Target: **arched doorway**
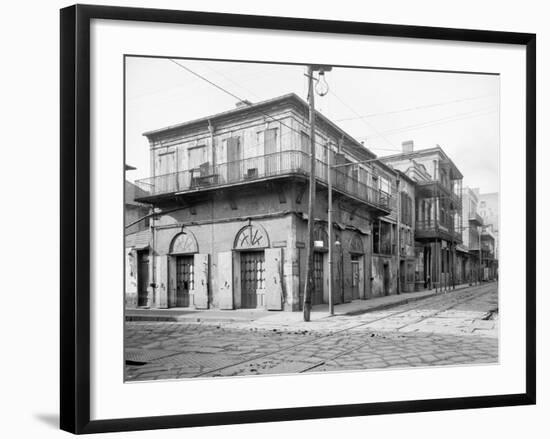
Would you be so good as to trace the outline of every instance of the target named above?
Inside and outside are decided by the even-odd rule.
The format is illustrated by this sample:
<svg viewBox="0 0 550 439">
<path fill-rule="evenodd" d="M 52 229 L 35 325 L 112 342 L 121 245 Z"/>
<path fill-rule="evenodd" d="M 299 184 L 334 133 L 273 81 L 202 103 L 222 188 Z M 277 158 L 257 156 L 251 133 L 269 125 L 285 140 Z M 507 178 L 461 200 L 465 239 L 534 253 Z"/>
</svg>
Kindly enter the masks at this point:
<svg viewBox="0 0 550 439">
<path fill-rule="evenodd" d="M 265 306 L 266 282 L 266 256 L 265 251 L 269 246 L 269 238 L 264 228 L 260 225 L 251 223 L 241 229 L 237 234 L 234 243 L 235 259 L 235 263 L 238 267 L 240 288 L 237 292 L 239 296 L 235 302 L 241 308 L 256 308 Z"/>
<path fill-rule="evenodd" d="M 191 300 L 191 293 L 195 288 L 195 254 L 199 252 L 197 242 L 193 234 L 187 231 L 183 231 L 174 237 L 170 245 L 169 260 L 169 286 L 168 307 L 188 307 L 192 305 Z"/>
</svg>

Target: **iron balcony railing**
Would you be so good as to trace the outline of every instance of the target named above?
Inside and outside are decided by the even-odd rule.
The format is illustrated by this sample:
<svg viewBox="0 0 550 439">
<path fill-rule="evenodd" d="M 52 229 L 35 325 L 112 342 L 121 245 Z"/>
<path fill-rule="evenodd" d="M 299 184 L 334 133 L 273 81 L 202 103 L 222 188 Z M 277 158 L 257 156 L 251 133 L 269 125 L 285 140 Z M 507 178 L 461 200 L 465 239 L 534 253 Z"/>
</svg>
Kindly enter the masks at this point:
<svg viewBox="0 0 550 439">
<path fill-rule="evenodd" d="M 457 193 L 458 187 L 456 183 L 451 184 L 450 186 L 441 179 L 431 179 L 433 180 L 421 181 L 417 182 L 418 187 L 421 188 L 425 196 L 428 192 L 430 196 L 437 197 L 445 196 L 454 202 L 455 204 L 460 205 L 462 198 L 461 193 Z"/>
<path fill-rule="evenodd" d="M 211 166 L 208 162 L 196 169 L 188 170 L 147 178 L 135 181 L 136 185 L 149 193 L 144 199 L 169 194 L 177 194 L 234 184 L 238 184 L 287 175 L 298 175 L 309 176 L 310 164 L 310 158 L 308 154 L 297 150 L 289 150 Z M 370 186 L 358 177 L 349 175 L 353 172 L 349 168 L 331 169 L 333 189 L 384 210 L 390 210 L 390 194 Z M 315 173 L 318 181 L 326 185 L 328 181 L 328 165 L 323 161 L 317 159 Z"/>
<path fill-rule="evenodd" d="M 476 212 L 469 212 L 469 221 L 473 223 L 475 223 L 479 225 L 483 225 L 483 220 L 481 216 Z"/>
<path fill-rule="evenodd" d="M 451 237 L 457 241 L 462 242 L 462 237 L 460 231 L 457 230 L 452 222 L 443 222 L 436 219 L 430 219 L 426 220 L 416 220 L 415 224 L 416 232 L 422 234 L 422 232 L 426 233 L 435 234 L 445 234 Z"/>
</svg>

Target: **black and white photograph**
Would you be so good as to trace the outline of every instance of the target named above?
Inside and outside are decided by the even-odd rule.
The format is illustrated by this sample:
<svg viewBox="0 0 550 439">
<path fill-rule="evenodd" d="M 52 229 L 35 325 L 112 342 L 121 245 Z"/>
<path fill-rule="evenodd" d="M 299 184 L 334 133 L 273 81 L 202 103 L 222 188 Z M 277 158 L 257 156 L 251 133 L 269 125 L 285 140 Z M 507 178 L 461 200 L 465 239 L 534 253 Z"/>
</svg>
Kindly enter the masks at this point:
<svg viewBox="0 0 550 439">
<path fill-rule="evenodd" d="M 355 66 L 124 55 L 124 183 L 124 242 L 119 246 L 124 267 L 124 336 L 124 378 L 126 382 L 263 375 L 316 374 L 388 369 L 459 367 L 499 364 L 499 224 L 500 74 L 492 72 L 437 71 Z"/>
</svg>

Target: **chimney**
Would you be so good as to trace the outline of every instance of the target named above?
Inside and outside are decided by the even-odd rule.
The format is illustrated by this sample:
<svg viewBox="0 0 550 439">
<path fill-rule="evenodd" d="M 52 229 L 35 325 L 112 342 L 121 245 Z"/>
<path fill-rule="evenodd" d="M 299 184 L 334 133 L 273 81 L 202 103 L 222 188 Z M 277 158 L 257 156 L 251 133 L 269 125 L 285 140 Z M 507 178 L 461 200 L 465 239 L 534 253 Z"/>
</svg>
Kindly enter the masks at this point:
<svg viewBox="0 0 550 439">
<path fill-rule="evenodd" d="M 252 105 L 252 101 L 251 103 L 249 100 L 244 99 L 244 100 L 239 101 L 235 104 L 236 108 L 238 108 L 250 106 Z"/>
<path fill-rule="evenodd" d="M 407 141 L 403 141 L 402 144 L 402 152 L 405 153 L 409 153 L 413 152 L 414 148 L 414 144 L 413 140 L 409 140 Z"/>
</svg>

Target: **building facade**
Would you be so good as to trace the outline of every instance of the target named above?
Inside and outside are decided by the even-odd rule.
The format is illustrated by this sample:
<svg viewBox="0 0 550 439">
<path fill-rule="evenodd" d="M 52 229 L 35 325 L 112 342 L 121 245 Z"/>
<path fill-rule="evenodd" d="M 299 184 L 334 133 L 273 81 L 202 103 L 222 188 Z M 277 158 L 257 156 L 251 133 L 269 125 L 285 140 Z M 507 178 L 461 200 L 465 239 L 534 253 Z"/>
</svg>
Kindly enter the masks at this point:
<svg viewBox="0 0 550 439">
<path fill-rule="evenodd" d="M 481 239 L 481 232 L 483 228 L 483 220 L 478 211 L 479 202 L 478 197 L 479 190 L 465 187 L 462 192 L 462 216 L 463 214 L 462 243 L 457 248 L 458 261 L 457 268 L 457 278 L 459 283 L 471 283 L 478 282 L 481 278 L 481 255 L 480 251 Z"/>
<path fill-rule="evenodd" d="M 229 111 L 145 133 L 149 143 L 151 177 L 127 184 L 127 216 L 136 206 L 148 213 L 141 219 L 127 217 L 127 227 L 138 227 L 126 236 L 126 307 L 236 309 L 240 308 L 297 311 L 302 308 L 304 285 L 307 273 L 308 211 L 308 193 L 310 169 L 309 109 L 307 103 L 293 93 L 255 104 L 243 101 Z M 483 219 L 478 212 L 478 191 L 462 187 L 462 174 L 440 146 L 415 151 L 412 141 L 404 142 L 401 154 L 378 157 L 321 114 L 316 112 L 315 154 L 316 198 L 314 209 L 313 305 L 327 303 L 330 281 L 335 304 L 361 299 L 433 288 L 450 289 L 459 284 L 497 278 L 496 238 L 494 232 L 482 234 Z M 328 229 L 328 173 L 332 180 L 333 206 L 333 277 L 329 280 Z"/>
<path fill-rule="evenodd" d="M 381 160 L 404 174 L 415 183 L 415 219 L 414 230 L 416 267 L 415 268 L 415 286 L 417 290 L 425 288 L 436 288 L 445 289 L 452 288 L 457 282 L 457 247 L 462 241 L 462 174 L 440 146 L 415 151 L 413 141 L 403 142 L 403 151 L 399 154 L 382 157 Z"/>
<path fill-rule="evenodd" d="M 498 279 L 498 260 L 496 250 L 496 237 L 493 229 L 493 225 L 487 225 L 483 230 L 481 234 L 481 275 L 483 281 L 492 281 Z"/>
<path fill-rule="evenodd" d="M 147 196 L 147 192 L 129 181 L 125 179 L 125 197 L 124 220 L 125 228 L 124 232 L 125 236 L 125 303 L 127 307 L 145 306 L 146 302 L 147 291 L 149 283 L 149 275 L 148 264 L 151 240 L 150 221 L 150 206 L 135 200 Z M 130 171 L 136 169 L 126 164 L 126 171 Z"/>
<path fill-rule="evenodd" d="M 478 211 L 483 219 L 485 224 L 490 224 L 492 227 L 492 233 L 495 239 L 495 255 L 498 255 L 499 247 L 499 194 L 495 192 L 491 193 L 480 193 L 478 189 L 479 207 L 478 205 Z"/>
<path fill-rule="evenodd" d="M 230 309 L 249 308 L 295 311 L 301 309 L 306 269 L 308 182 L 310 167 L 310 146 L 307 103 L 294 94 L 254 104 L 245 104 L 223 113 L 146 133 L 150 146 L 151 177 L 136 181 L 136 185 L 148 193 L 137 202 L 148 204 L 153 210 L 147 267 L 144 262 L 139 269 L 147 270 L 149 286 L 138 298 L 136 306 L 159 308 L 182 307 Z M 395 211 L 396 172 L 385 164 L 371 161 L 377 157 L 318 112 L 316 118 L 316 202 L 314 208 L 314 287 L 313 304 L 328 302 L 328 282 L 332 281 L 334 302 L 339 303 L 397 292 L 398 249 L 395 244 L 397 233 Z M 343 166 L 331 169 L 333 185 L 333 228 L 334 234 L 333 279 L 328 279 L 327 180 L 329 162 Z"/>
</svg>

